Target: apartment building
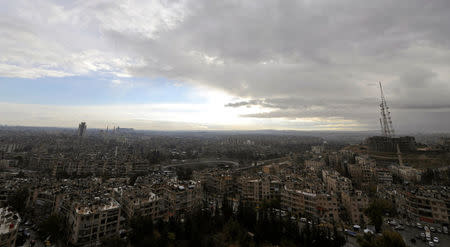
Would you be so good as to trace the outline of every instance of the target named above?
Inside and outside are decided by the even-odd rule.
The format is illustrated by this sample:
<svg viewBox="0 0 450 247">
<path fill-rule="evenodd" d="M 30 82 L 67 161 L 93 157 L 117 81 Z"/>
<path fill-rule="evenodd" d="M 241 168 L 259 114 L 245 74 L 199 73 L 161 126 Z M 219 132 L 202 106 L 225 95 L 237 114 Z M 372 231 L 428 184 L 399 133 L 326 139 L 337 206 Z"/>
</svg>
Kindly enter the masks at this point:
<svg viewBox="0 0 450 247">
<path fill-rule="evenodd" d="M 329 193 L 337 193 L 344 192 L 352 190 L 352 181 L 349 179 L 340 175 L 339 173 L 335 171 L 323 170 L 322 173 L 322 179 Z"/>
<path fill-rule="evenodd" d="M 353 182 L 355 182 L 358 186 L 363 187 L 367 187 L 370 183 L 374 183 L 375 181 L 375 164 L 373 163 L 358 163 L 356 164 L 349 164 L 347 165 L 348 171 L 351 177 Z"/>
<path fill-rule="evenodd" d="M 0 247 L 6 247 L 15 246 L 16 239 L 19 226 L 21 219 L 18 214 L 11 211 L 7 208 L 0 208 Z"/>
<path fill-rule="evenodd" d="M 69 242 L 76 246 L 89 246 L 94 245 L 100 242 L 104 239 L 118 235 L 123 223 L 125 219 L 121 215 L 121 208 L 119 203 L 115 200 L 111 198 L 101 198 L 97 197 L 92 200 L 87 200 L 74 203 L 69 213 L 68 219 L 69 233 Z"/>
<path fill-rule="evenodd" d="M 271 175 L 275 175 L 279 174 L 280 170 L 280 165 L 278 164 L 269 164 L 271 165 L 266 165 L 262 167 L 262 171 L 266 174 Z"/>
<path fill-rule="evenodd" d="M 406 166 L 399 166 L 393 165 L 389 167 L 389 168 L 393 174 L 395 174 L 401 177 L 402 178 L 406 181 L 415 182 L 417 182 L 421 180 L 421 171 L 412 167 Z"/>
<path fill-rule="evenodd" d="M 226 194 L 230 194 L 232 192 L 233 188 L 233 178 L 231 174 L 218 173 L 214 174 L 213 173 L 209 173 L 203 177 L 204 184 L 206 192 L 210 195 L 214 195 L 220 197 Z"/>
<path fill-rule="evenodd" d="M 446 224 L 450 223 L 450 191 L 445 187 L 441 186 L 435 187 L 428 186 L 426 187 L 419 187 L 408 190 L 405 190 L 401 192 L 403 200 L 399 202 L 399 207 L 406 215 L 412 219 L 426 222 L 435 223 Z"/>
<path fill-rule="evenodd" d="M 122 209 L 124 213 L 129 219 L 135 216 L 150 216 L 154 220 L 160 219 L 165 216 L 164 203 L 163 197 L 154 193 L 149 187 L 140 186 L 136 187 L 128 186 L 116 188 L 114 190 L 115 198 L 119 201 L 122 206 Z"/>
<path fill-rule="evenodd" d="M 305 167 L 307 168 L 318 169 L 324 167 L 326 163 L 325 162 L 323 159 L 312 159 L 310 160 L 305 160 Z"/>
<path fill-rule="evenodd" d="M 341 194 L 341 199 L 346 211 L 350 221 L 352 224 L 363 225 L 369 223 L 367 216 L 364 214 L 364 210 L 368 207 L 369 203 L 369 198 L 363 192 L 359 190 L 354 190 L 356 191 L 352 191 L 346 192 Z"/>
<path fill-rule="evenodd" d="M 252 206 L 259 206 L 262 201 L 270 198 L 270 179 L 266 177 L 247 177 L 243 176 L 238 179 L 237 185 L 238 189 L 238 193 L 240 196 L 242 203 Z"/>
<path fill-rule="evenodd" d="M 376 176 L 377 182 L 378 184 L 391 185 L 393 181 L 392 173 L 389 170 L 385 168 L 381 168 L 377 167 L 376 170 Z"/>
<path fill-rule="evenodd" d="M 339 210 L 337 196 L 324 193 L 314 193 L 305 191 L 289 189 L 285 187 L 281 193 L 281 207 L 289 212 L 293 215 L 299 217 L 307 217 L 319 219 L 330 222 L 335 221 L 339 221 Z"/>
<path fill-rule="evenodd" d="M 164 202 L 164 206 L 166 209 L 169 217 L 176 215 L 182 218 L 186 212 L 190 212 L 196 208 L 201 206 L 203 202 L 203 190 L 201 182 L 195 181 L 189 180 L 191 181 L 184 181 L 170 182 L 166 184 L 163 188 L 164 190 L 163 194 Z"/>
</svg>

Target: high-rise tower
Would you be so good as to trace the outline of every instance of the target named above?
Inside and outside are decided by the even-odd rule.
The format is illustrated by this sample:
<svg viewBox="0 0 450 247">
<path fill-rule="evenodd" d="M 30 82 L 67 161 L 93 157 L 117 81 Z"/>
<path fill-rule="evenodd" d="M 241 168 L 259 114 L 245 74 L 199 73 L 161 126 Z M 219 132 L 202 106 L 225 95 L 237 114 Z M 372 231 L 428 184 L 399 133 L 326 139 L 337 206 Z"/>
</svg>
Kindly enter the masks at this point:
<svg viewBox="0 0 450 247">
<path fill-rule="evenodd" d="M 78 136 L 81 137 L 85 135 L 87 127 L 86 122 L 82 122 L 79 124 L 78 131 Z"/>
</svg>

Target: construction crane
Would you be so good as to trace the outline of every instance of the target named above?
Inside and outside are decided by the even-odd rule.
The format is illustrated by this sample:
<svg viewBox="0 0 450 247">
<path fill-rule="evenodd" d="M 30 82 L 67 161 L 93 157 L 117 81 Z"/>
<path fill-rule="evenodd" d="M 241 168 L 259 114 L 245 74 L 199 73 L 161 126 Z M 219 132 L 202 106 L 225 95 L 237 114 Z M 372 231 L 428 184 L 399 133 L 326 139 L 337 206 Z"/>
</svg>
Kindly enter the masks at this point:
<svg viewBox="0 0 450 247">
<path fill-rule="evenodd" d="M 387 105 L 382 86 L 381 82 L 379 82 L 379 84 L 381 95 L 381 99 L 380 108 L 381 116 L 380 120 L 381 130 L 382 134 L 387 137 L 395 137 L 395 134 L 394 129 L 392 125 L 392 120 L 390 114 L 389 108 Z"/>
<path fill-rule="evenodd" d="M 382 86 L 381 82 L 379 82 L 381 97 L 380 109 L 381 115 L 380 122 L 382 135 L 386 137 L 393 138 L 395 137 L 395 134 L 394 129 L 392 124 L 392 120 L 390 114 L 389 108 L 387 105 Z M 397 143 L 396 145 L 398 161 L 400 166 L 403 166 L 403 162 L 402 155 L 399 144 Z"/>
</svg>

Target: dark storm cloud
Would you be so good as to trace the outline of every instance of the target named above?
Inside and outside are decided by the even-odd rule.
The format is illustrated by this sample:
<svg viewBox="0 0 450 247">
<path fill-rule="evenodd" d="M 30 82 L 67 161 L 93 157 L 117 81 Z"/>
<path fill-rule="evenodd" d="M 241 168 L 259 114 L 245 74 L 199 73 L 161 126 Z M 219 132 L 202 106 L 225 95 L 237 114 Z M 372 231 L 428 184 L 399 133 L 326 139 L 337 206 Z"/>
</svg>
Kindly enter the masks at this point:
<svg viewBox="0 0 450 247">
<path fill-rule="evenodd" d="M 195 10 L 177 29 L 162 36 L 177 38 L 175 48 L 178 54 L 183 54 L 185 50 L 197 50 L 223 61 L 222 65 L 208 65 L 192 63 L 191 58 L 181 56 L 177 62 L 165 62 L 174 66 L 167 74 L 175 76 L 185 76 L 191 80 L 221 88 L 239 96 L 266 100 L 251 100 L 247 102 L 232 102 L 228 106 L 249 106 L 257 104 L 264 107 L 279 108 L 269 112 L 246 115 L 247 117 L 274 118 L 334 117 L 356 120 L 377 128 L 379 91 L 373 82 L 383 81 L 386 94 L 395 114 L 403 109 L 428 110 L 438 110 L 445 114 L 449 114 L 447 106 L 450 102 L 446 95 L 450 95 L 448 74 L 445 68 L 449 66 L 450 14 L 450 1 L 423 2 L 419 1 L 312 1 L 308 3 L 288 1 L 281 2 L 263 1 L 256 4 L 214 4 L 209 1 L 203 4 L 197 3 Z M 393 118 L 400 123 L 423 116 L 414 112 L 407 118 L 402 118 L 403 114 Z"/>
<path fill-rule="evenodd" d="M 442 69 L 450 65 L 444 58 L 449 58 L 450 22 L 450 1 L 424 1 L 275 1 L 237 2 L 195 1 L 188 5 L 189 14 L 175 29 L 160 33 L 158 39 L 134 41 L 131 37 L 120 37 L 145 56 L 148 65 L 134 70 L 137 75 L 152 76 L 156 75 L 167 76 L 223 89 L 237 96 L 251 98 L 249 101 L 231 102 L 226 106 L 233 107 L 257 105 L 268 108 L 279 108 L 269 112 L 247 115 L 247 117 L 274 118 L 334 117 L 356 120 L 377 128 L 379 90 L 376 81 L 383 81 L 386 95 L 393 107 L 422 110 L 449 110 L 445 106 L 450 104 L 450 99 L 439 97 L 446 94 L 450 95 L 448 74 Z M 213 58 L 209 64 L 202 56 Z M 396 121 L 406 121 L 397 117 Z M 367 113 L 373 114 L 372 119 Z"/>
</svg>

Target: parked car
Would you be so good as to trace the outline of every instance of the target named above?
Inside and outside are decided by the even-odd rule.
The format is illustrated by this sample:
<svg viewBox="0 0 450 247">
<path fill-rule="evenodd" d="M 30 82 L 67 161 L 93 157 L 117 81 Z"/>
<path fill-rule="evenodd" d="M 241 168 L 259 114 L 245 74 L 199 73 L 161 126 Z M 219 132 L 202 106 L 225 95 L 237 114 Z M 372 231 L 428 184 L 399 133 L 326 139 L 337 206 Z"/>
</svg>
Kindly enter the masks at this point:
<svg viewBox="0 0 450 247">
<path fill-rule="evenodd" d="M 448 229 L 445 225 L 443 228 L 443 232 L 446 234 L 448 234 Z"/>
<path fill-rule="evenodd" d="M 417 228 L 421 229 L 422 227 L 422 226 L 420 223 L 416 223 Z"/>
<path fill-rule="evenodd" d="M 438 243 L 439 243 L 439 238 L 435 236 L 433 239 L 433 242 Z"/>
<path fill-rule="evenodd" d="M 430 242 L 429 240 L 428 245 L 432 247 L 435 246 L 433 242 L 431 240 Z"/>
<path fill-rule="evenodd" d="M 404 230 L 404 227 L 400 225 L 397 226 L 393 228 L 396 230 Z"/>
<path fill-rule="evenodd" d="M 430 227 L 430 231 L 433 232 L 435 232 L 435 228 L 434 227 Z"/>
</svg>

